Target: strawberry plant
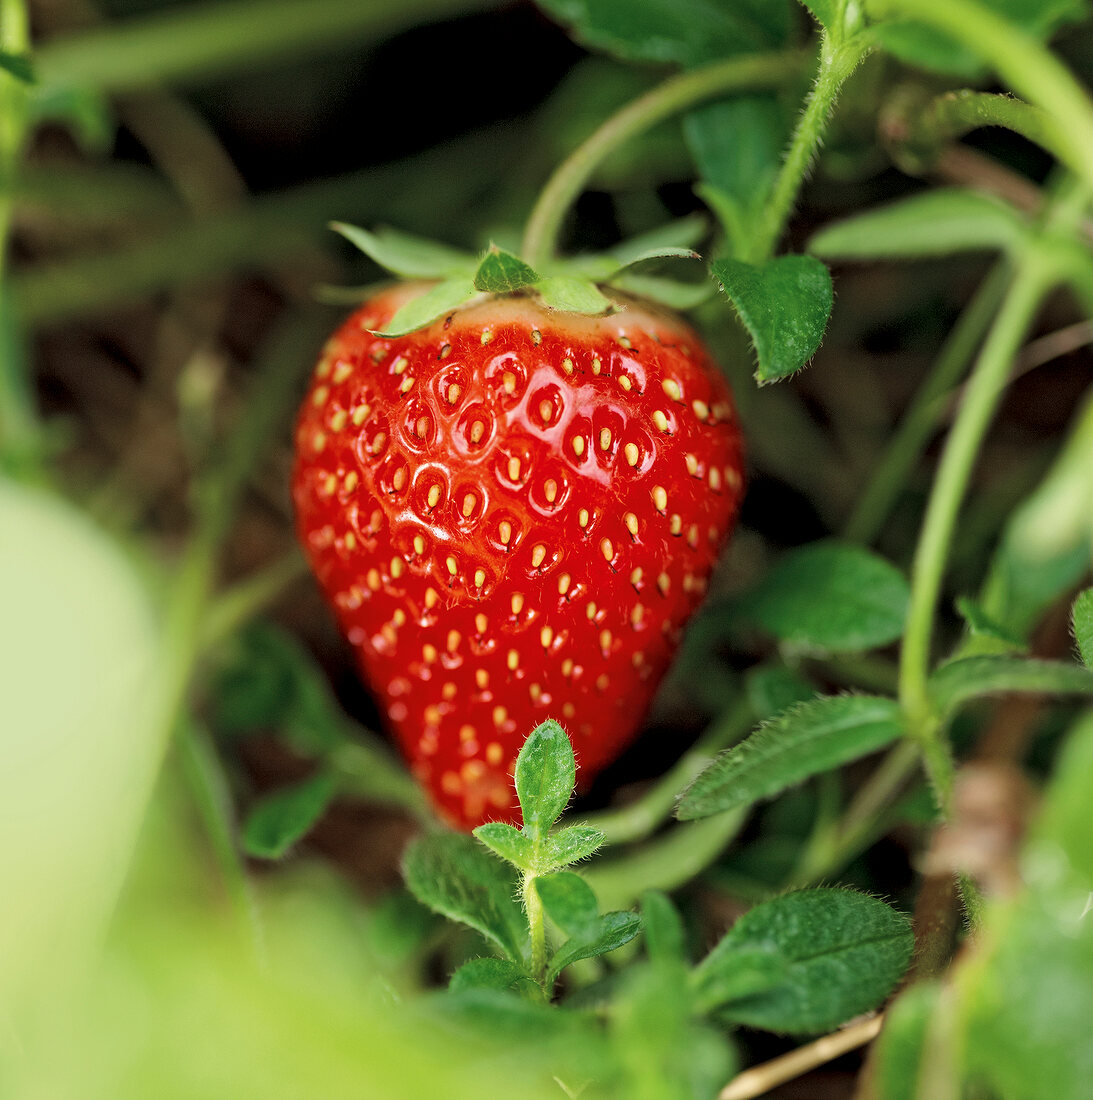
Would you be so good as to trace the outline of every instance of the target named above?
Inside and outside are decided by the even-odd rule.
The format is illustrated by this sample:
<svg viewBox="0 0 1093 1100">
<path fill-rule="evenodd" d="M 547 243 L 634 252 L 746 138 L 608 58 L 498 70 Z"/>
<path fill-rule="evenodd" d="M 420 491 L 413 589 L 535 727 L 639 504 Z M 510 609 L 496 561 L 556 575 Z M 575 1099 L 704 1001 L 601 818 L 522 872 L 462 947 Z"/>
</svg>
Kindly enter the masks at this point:
<svg viewBox="0 0 1093 1100">
<path fill-rule="evenodd" d="M 22 1097 L 266 1096 L 712 1098 L 804 1095 L 1077 1100 L 1089 1091 L 1093 986 L 1093 724 L 1093 429 L 1088 348 L 1093 332 L 1093 23 L 1083 0 L 538 0 L 390 5 L 358 0 L 0 0 L 0 731 L 0 868 L 8 893 L 0 920 L 0 1092 Z"/>
</svg>

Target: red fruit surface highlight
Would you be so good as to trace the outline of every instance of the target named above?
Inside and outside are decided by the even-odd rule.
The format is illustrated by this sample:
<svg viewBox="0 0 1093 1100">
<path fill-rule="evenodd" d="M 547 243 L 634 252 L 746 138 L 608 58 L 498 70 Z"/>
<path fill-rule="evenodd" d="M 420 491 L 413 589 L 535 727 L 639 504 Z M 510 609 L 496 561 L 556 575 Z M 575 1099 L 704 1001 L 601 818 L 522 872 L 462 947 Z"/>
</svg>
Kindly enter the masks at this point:
<svg viewBox="0 0 1093 1100">
<path fill-rule="evenodd" d="M 515 757 L 529 732 L 548 716 L 560 720 L 572 740 L 583 784 L 615 758 L 636 733 L 686 621 L 701 600 L 718 552 L 736 517 L 743 489 L 742 444 L 727 386 L 693 331 L 674 318 L 631 304 L 603 318 L 548 311 L 532 297 L 503 297 L 469 305 L 419 331 L 392 339 L 375 335 L 416 288 L 401 285 L 364 303 L 326 344 L 298 418 L 293 486 L 298 532 L 315 575 L 410 766 L 445 820 L 467 830 L 487 820 L 520 821 L 512 778 Z"/>
</svg>

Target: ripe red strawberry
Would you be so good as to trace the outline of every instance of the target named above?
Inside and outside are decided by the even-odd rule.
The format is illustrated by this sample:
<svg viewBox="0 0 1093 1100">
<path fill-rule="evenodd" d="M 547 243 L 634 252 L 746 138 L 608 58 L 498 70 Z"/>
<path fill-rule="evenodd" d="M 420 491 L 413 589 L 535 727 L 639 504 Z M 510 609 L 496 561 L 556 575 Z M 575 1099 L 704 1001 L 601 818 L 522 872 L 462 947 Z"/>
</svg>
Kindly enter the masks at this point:
<svg viewBox="0 0 1093 1100">
<path fill-rule="evenodd" d="M 570 734 L 585 783 L 616 757 L 635 732 L 677 644 L 682 626 L 701 599 L 719 548 L 732 525 L 742 495 L 742 446 L 728 389 L 693 331 L 672 317 L 632 304 L 599 318 L 547 310 L 532 295 L 496 297 L 470 304 L 416 332 L 392 338 L 376 336 L 415 289 L 404 285 L 381 293 L 362 306 L 327 343 L 296 427 L 294 494 L 300 535 L 312 567 L 412 768 L 443 816 L 459 828 L 518 817 L 512 779 L 513 761 L 526 735 L 548 715 L 559 719 Z"/>
</svg>

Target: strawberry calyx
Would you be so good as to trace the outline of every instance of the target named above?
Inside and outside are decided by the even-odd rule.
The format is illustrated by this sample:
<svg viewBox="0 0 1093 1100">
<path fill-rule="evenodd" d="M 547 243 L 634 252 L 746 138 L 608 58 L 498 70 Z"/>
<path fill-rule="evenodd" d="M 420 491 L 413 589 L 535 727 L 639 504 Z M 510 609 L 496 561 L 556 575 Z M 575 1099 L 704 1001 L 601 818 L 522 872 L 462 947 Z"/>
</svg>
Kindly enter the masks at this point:
<svg viewBox="0 0 1093 1100">
<path fill-rule="evenodd" d="M 712 294 L 714 287 L 709 281 L 698 284 L 647 274 L 641 269 L 666 261 L 702 259 L 693 246 L 706 229 L 702 218 L 686 218 L 654 232 L 627 240 L 604 253 L 584 255 L 553 261 L 545 271 L 538 271 L 517 255 L 494 244 L 478 255 L 388 228 L 372 231 L 342 222 L 331 222 L 331 227 L 380 266 L 400 278 L 426 282 L 427 288 L 407 301 L 376 336 L 393 337 L 409 334 L 460 308 L 489 297 L 520 294 L 536 296 L 548 310 L 600 317 L 621 308 L 612 295 L 618 292 L 680 310 L 693 308 Z"/>
</svg>

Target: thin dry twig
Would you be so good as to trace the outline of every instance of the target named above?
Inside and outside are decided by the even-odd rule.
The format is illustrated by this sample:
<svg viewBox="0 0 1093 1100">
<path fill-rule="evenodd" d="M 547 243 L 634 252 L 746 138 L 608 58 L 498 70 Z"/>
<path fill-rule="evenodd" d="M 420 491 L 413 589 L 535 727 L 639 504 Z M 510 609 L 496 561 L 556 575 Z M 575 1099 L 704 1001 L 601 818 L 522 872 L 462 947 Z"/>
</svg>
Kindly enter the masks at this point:
<svg viewBox="0 0 1093 1100">
<path fill-rule="evenodd" d="M 880 1033 L 884 1018 L 882 1014 L 857 1022 L 769 1061 L 745 1070 L 730 1081 L 718 1095 L 718 1100 L 753 1100 L 775 1088 L 872 1041 Z"/>
</svg>

